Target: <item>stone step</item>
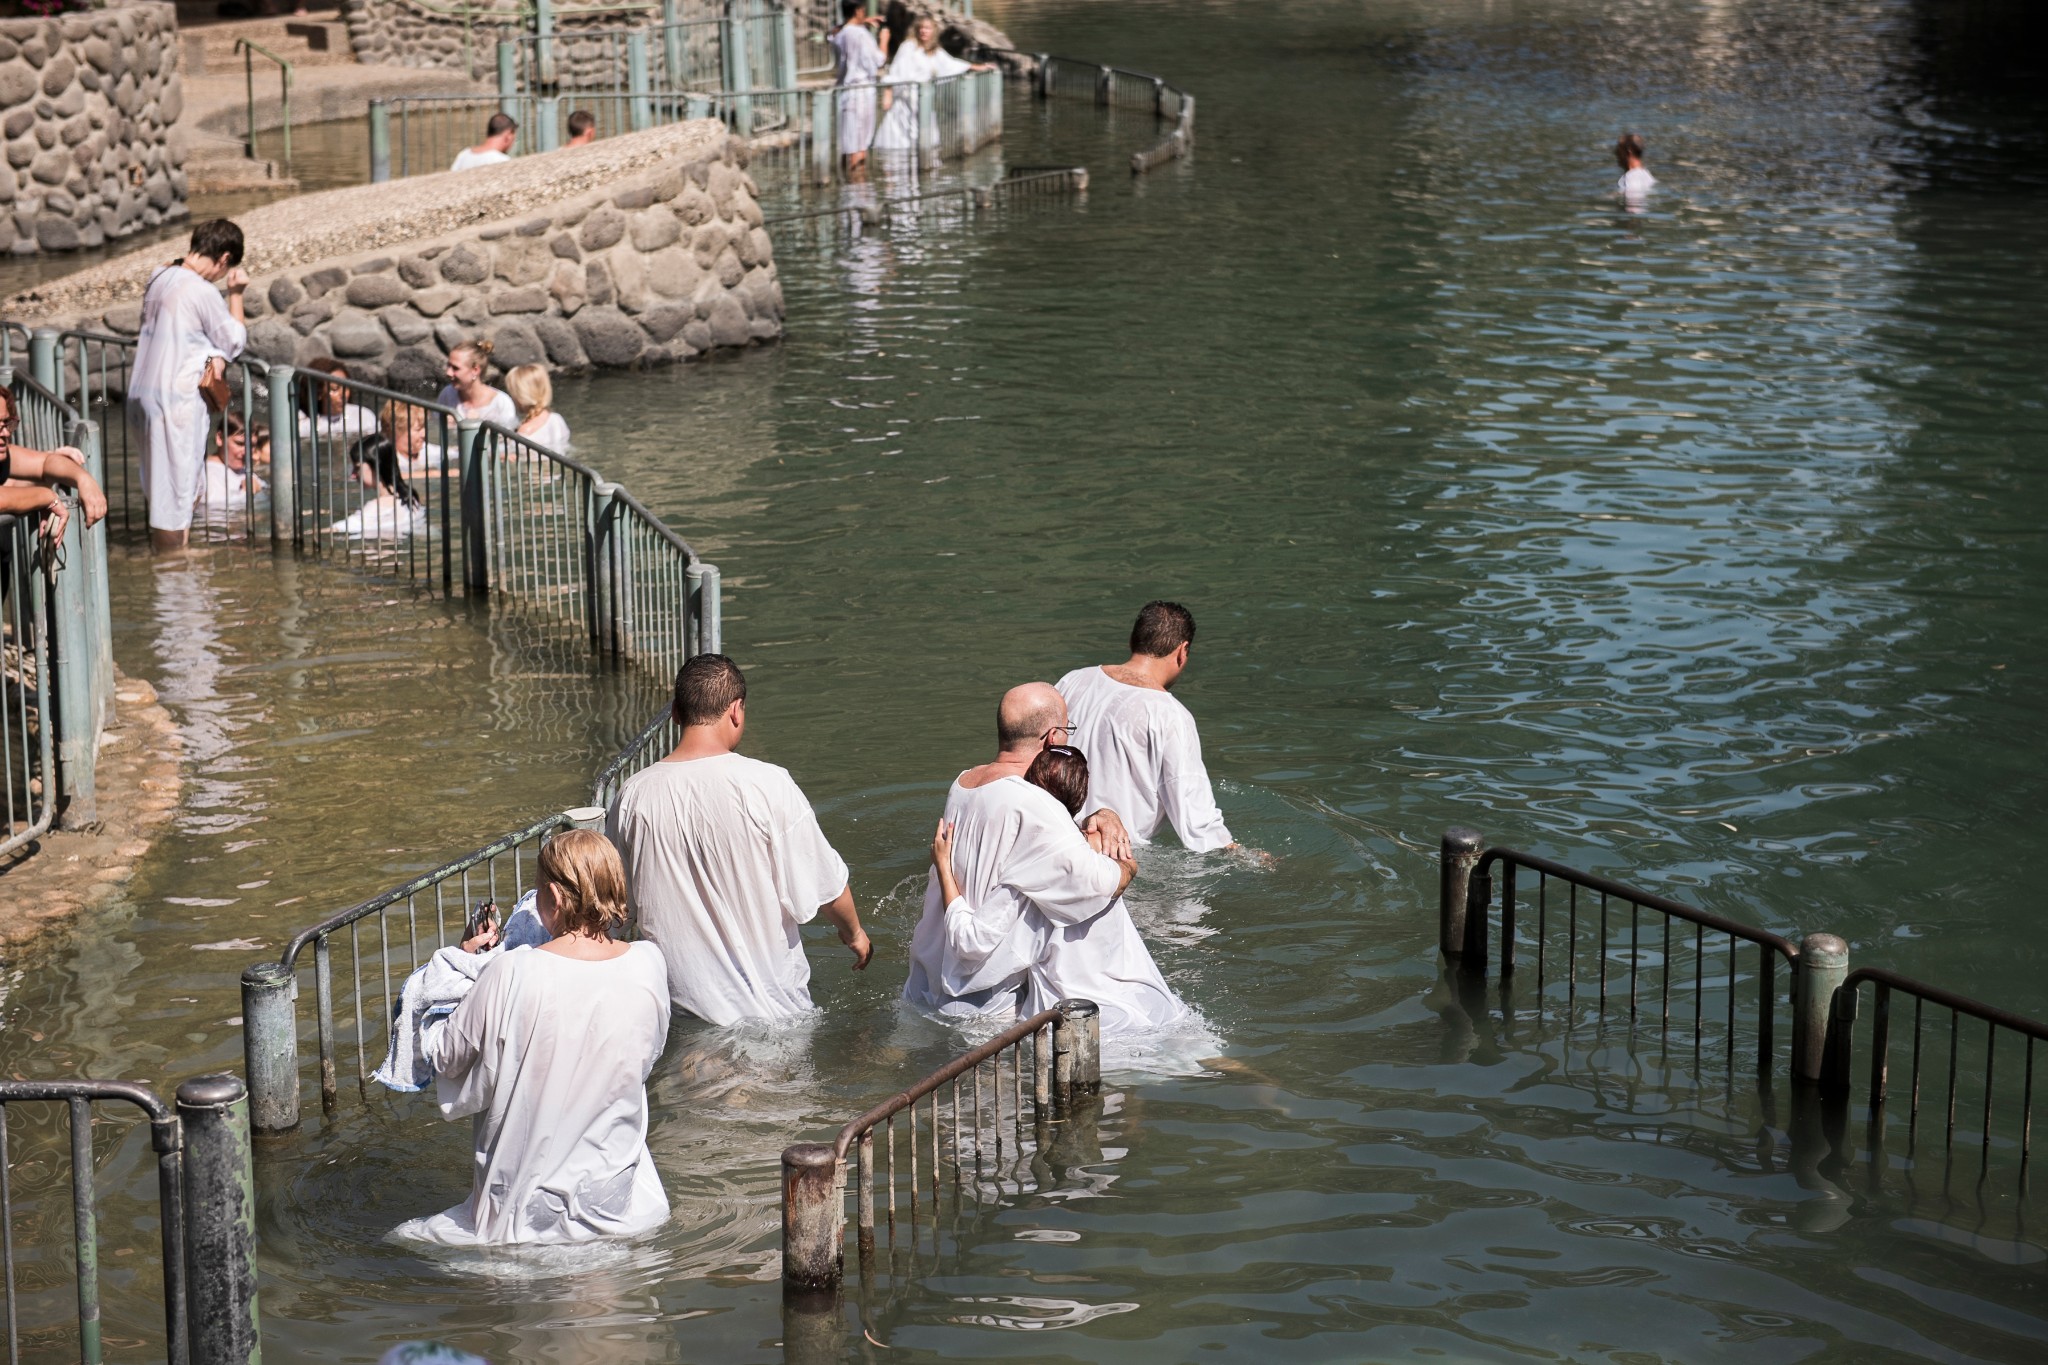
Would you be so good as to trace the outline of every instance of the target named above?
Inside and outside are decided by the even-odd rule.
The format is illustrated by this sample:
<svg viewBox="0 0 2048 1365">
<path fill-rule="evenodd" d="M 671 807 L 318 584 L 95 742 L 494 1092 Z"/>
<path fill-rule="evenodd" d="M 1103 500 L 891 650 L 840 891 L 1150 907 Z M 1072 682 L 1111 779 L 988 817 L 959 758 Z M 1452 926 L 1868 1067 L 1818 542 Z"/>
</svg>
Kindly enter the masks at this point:
<svg viewBox="0 0 2048 1365">
<path fill-rule="evenodd" d="M 345 23 L 309 18 L 277 18 L 213 24 L 181 30 L 183 45 L 183 72 L 187 77 L 235 74 L 244 71 L 245 57 L 235 49 L 236 42 L 245 39 L 263 46 L 297 68 L 356 64 Z M 258 54 L 255 58 L 256 76 L 274 84 L 278 77 L 275 65 Z"/>
</svg>

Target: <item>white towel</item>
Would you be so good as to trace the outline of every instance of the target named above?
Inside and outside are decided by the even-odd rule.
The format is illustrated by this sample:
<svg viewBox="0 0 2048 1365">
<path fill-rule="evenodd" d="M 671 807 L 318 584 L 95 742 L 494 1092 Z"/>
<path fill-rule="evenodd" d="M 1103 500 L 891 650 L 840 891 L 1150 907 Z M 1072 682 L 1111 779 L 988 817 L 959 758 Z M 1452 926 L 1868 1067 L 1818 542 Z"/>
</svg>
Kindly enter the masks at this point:
<svg viewBox="0 0 2048 1365">
<path fill-rule="evenodd" d="M 499 953 L 544 943 L 550 938 L 539 922 L 531 890 L 522 897 L 504 923 L 499 948 L 470 954 L 457 946 L 443 947 L 404 981 L 394 1013 L 385 1060 L 372 1077 L 390 1089 L 410 1093 L 422 1091 L 434 1083 L 434 1069 L 421 1057 L 422 1032 L 429 1024 L 450 1015 L 468 993 L 483 970 Z"/>
</svg>

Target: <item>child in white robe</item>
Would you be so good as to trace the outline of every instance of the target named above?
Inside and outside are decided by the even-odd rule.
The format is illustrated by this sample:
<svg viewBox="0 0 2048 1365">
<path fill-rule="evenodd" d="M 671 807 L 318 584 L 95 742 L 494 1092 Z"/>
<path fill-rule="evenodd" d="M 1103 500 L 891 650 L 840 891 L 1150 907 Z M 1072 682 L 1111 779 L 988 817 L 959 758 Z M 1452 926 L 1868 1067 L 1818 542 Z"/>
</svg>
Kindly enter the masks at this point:
<svg viewBox="0 0 2048 1365">
<path fill-rule="evenodd" d="M 473 1190 L 462 1204 L 399 1228 L 399 1235 L 454 1245 L 576 1242 L 642 1233 L 666 1222 L 670 1208 L 646 1142 L 649 1114 L 646 1081 L 665 1044 L 670 1014 L 665 962 L 652 943 L 617 943 L 609 935 L 627 922 L 625 877 L 615 848 L 594 831 L 569 830 L 548 841 L 539 858 L 535 909 L 551 938 L 541 946 L 503 950 L 483 971 L 452 1015 L 421 1030 L 421 1056 L 434 1070 L 443 1117 L 475 1116 Z"/>
</svg>

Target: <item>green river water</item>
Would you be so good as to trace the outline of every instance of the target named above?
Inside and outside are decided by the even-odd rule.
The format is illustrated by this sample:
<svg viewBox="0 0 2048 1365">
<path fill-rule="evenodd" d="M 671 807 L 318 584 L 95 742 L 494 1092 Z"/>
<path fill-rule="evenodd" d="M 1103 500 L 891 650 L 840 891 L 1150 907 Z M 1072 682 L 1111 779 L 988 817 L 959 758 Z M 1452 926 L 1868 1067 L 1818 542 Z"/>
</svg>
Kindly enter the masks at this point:
<svg viewBox="0 0 2048 1365">
<path fill-rule="evenodd" d="M 393 1341 L 434 1334 L 503 1362 L 780 1360 L 775 1157 L 939 1064 L 960 1041 L 896 1009 L 932 824 L 952 774 L 986 756 L 999 691 L 1116 655 L 1136 606 L 1155 595 L 1188 602 L 1201 622 L 1186 698 L 1233 829 L 1273 865 L 1150 850 L 1133 906 L 1169 978 L 1204 1015 L 1229 1068 L 1168 1075 L 1156 1059 L 1113 1054 L 1098 1154 L 1045 1193 L 968 1197 L 905 1278 L 846 1311 L 848 1360 L 2029 1360 L 2048 1354 L 2041 1233 L 2005 1173 L 1865 1182 L 1818 1175 L 1792 1099 L 1578 1008 L 1540 1021 L 1446 987 L 1435 950 L 1436 838 L 1454 823 L 1783 932 L 1836 931 L 1856 955 L 2037 1016 L 2048 1010 L 2025 870 L 2048 828 L 2042 714 L 2048 215 L 2040 22 L 2017 4 L 1675 0 L 1313 0 L 1259 7 L 985 0 L 1020 45 L 1157 70 L 1200 96 L 1198 155 L 1133 183 L 1121 168 L 1151 119 L 1011 98 L 1006 142 L 970 166 L 1085 162 L 1088 196 L 828 243 L 784 239 L 785 344 L 668 373 L 565 380 L 557 392 L 582 454 L 666 517 L 725 573 L 725 638 L 751 682 L 749 751 L 789 767 L 819 808 L 881 950 L 864 976 L 817 938 L 812 1029 L 730 1034 L 679 1024 L 655 1083 L 654 1145 L 676 1214 L 649 1242 L 546 1261 L 424 1256 L 383 1236 L 464 1194 L 468 1132 L 404 1096 L 357 1096 L 261 1154 L 262 1326 L 271 1360 L 369 1361 Z M 0 1063 L 14 1075 L 123 1075 L 159 1085 L 240 1061 L 237 973 L 307 922 L 587 793 L 590 776 L 658 702 L 658 681 L 597 670 L 578 646 L 470 604 L 424 601 L 323 565 L 215 551 L 171 569 L 124 557 L 114 579 L 118 658 L 160 688 L 186 732 L 187 800 L 125 898 L 9 964 Z M 69 1221 L 56 1137 L 17 1118 L 32 1358 L 67 1354 Z M 100 1139 L 106 1243 L 154 1258 L 147 1133 L 108 1124 Z M 142 1359 L 155 1339 L 154 1272 L 108 1250 L 109 1342 Z M 1661 186 L 1642 214 L 1616 202 L 1608 146 L 1625 126 L 1644 132 Z M 758 162 L 770 212 L 815 205 Z"/>
</svg>

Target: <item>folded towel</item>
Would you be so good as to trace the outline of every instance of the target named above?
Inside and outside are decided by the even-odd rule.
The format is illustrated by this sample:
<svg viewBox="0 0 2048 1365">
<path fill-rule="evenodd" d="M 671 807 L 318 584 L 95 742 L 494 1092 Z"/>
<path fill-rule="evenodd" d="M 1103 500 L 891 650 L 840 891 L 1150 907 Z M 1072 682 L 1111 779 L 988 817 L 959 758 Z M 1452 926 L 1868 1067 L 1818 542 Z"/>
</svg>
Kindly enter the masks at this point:
<svg viewBox="0 0 2048 1365">
<path fill-rule="evenodd" d="M 394 1090 L 410 1093 L 422 1091 L 434 1084 L 434 1071 L 422 1055 L 421 1041 L 426 1026 L 453 1013 L 486 966 L 501 952 L 546 943 L 549 937 L 537 918 L 534 893 L 528 891 L 505 921 L 499 947 L 479 953 L 466 953 L 458 946 L 441 947 L 403 983 L 394 1011 L 385 1061 L 373 1074 L 373 1079 Z"/>
</svg>

